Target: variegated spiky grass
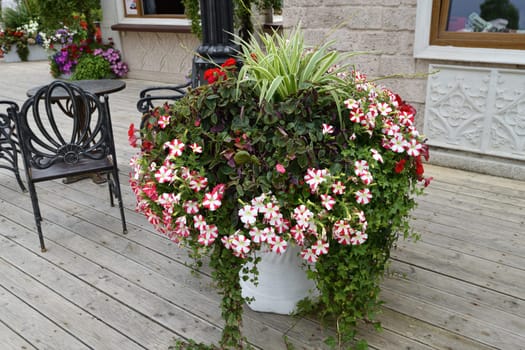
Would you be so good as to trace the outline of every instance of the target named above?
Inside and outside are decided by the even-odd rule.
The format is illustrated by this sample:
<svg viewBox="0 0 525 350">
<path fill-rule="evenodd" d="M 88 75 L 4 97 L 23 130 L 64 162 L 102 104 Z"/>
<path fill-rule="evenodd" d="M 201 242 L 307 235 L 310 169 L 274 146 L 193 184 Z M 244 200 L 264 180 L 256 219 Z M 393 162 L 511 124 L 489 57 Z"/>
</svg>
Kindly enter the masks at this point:
<svg viewBox="0 0 525 350">
<path fill-rule="evenodd" d="M 349 56 L 330 49 L 334 41 L 329 41 L 318 47 L 307 47 L 300 28 L 293 29 L 288 37 L 275 33 L 271 35 L 267 33 L 261 34 L 257 39 L 253 34 L 250 41 L 239 40 L 241 45 L 241 52 L 243 63 L 239 76 L 239 84 L 246 81 L 253 81 L 259 93 L 261 103 L 281 101 L 295 94 L 299 91 L 313 87 L 324 89 L 334 88 L 342 82 L 338 74 L 347 70 L 347 66 L 341 62 Z"/>
</svg>

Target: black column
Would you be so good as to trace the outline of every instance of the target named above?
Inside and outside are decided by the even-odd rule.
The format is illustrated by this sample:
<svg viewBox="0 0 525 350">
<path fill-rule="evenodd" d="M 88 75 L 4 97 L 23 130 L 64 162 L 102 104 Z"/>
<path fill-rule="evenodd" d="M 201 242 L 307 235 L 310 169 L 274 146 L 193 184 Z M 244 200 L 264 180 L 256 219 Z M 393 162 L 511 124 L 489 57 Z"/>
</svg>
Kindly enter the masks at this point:
<svg viewBox="0 0 525 350">
<path fill-rule="evenodd" d="M 221 64 L 227 59 L 236 55 L 238 48 L 233 42 L 233 7 L 232 0 L 200 0 L 200 4 L 202 31 L 202 44 L 196 49 L 197 55 L 193 58 L 192 79 L 192 86 L 195 87 L 200 85 L 206 83 L 203 78 L 204 71 Z"/>
</svg>

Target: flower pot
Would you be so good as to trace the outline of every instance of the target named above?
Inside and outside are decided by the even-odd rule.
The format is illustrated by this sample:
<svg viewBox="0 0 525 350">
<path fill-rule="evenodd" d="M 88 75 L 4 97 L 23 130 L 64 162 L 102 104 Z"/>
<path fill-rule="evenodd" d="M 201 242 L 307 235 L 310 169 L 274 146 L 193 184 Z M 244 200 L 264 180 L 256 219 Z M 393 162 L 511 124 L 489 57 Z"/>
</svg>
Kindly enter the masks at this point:
<svg viewBox="0 0 525 350">
<path fill-rule="evenodd" d="M 32 61 L 47 60 L 50 53 L 40 45 L 28 45 L 29 50 L 28 61 Z M 17 52 L 17 44 L 11 46 L 11 48 L 8 52 L 4 54 L 4 62 L 10 63 L 15 62 L 22 62 Z"/>
<path fill-rule="evenodd" d="M 272 252 L 262 251 L 258 253 L 262 260 L 257 265 L 259 273 L 257 286 L 248 280 L 248 281 L 241 280 L 242 293 L 243 297 L 251 297 L 255 299 L 248 305 L 252 310 L 262 312 L 271 312 L 281 314 L 291 314 L 295 309 L 297 302 L 315 293 L 315 283 L 307 278 L 305 268 L 303 265 L 304 261 L 298 254 L 301 250 L 296 246 L 289 246 L 285 252 L 280 255 Z"/>
</svg>

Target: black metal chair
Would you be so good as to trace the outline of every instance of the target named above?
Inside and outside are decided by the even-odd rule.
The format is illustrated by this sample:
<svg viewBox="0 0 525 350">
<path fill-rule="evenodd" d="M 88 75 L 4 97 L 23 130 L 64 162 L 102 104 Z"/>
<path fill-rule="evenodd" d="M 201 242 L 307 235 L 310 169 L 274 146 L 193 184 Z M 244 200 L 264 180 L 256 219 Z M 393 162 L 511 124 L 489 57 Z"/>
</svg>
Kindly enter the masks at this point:
<svg viewBox="0 0 525 350">
<path fill-rule="evenodd" d="M 40 89 L 25 102 L 16 116 L 19 137 L 33 209 L 42 252 L 46 252 L 41 225 L 42 218 L 35 187 L 35 183 L 61 178 L 96 173 L 107 174 L 111 206 L 114 206 L 114 196 L 118 201 L 122 222 L 123 234 L 127 231 L 118 172 L 117 161 L 107 96 L 98 97 L 83 90 L 74 84 L 62 81 L 55 81 Z"/>
<path fill-rule="evenodd" d="M 9 170 L 14 172 L 17 182 L 21 189 L 25 192 L 27 191 L 21 179 L 18 164 L 18 155 L 19 151 L 18 144 L 18 140 L 15 128 L 15 121 L 13 117 L 15 115 L 19 108 L 17 104 L 11 101 L 0 101 L 0 105 L 6 107 L 1 109 L 0 116 L 0 168 Z"/>
<path fill-rule="evenodd" d="M 184 84 L 171 86 L 150 87 L 142 90 L 139 95 L 139 99 L 137 103 L 137 110 L 142 113 L 146 113 L 154 107 L 153 101 L 175 101 L 181 98 L 186 94 L 187 90 L 191 85 L 191 81 Z M 162 92 L 161 94 L 154 95 L 150 94 L 154 91 L 157 93 Z"/>
</svg>

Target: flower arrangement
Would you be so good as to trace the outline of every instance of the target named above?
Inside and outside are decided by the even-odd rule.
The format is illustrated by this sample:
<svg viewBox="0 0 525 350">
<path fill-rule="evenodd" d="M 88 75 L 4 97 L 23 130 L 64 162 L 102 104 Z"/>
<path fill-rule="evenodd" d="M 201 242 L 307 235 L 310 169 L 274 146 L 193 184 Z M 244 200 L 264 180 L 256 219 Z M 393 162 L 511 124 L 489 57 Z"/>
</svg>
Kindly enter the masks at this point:
<svg viewBox="0 0 525 350">
<path fill-rule="evenodd" d="M 198 259 L 204 254 L 209 255 L 213 276 L 223 296 L 222 307 L 225 324 L 220 348 L 243 349 L 248 345 L 240 332 L 243 298 L 240 290 L 239 275 L 249 279 L 246 262 L 258 263 L 258 250 L 265 249 L 281 255 L 291 244 L 300 247 L 302 257 L 309 267 L 308 276 L 314 280 L 319 291 L 318 299 L 300 302 L 301 311 L 316 310 L 323 320 L 334 320 L 337 336 L 327 341 L 335 347 L 344 348 L 355 339 L 357 322 L 362 319 L 373 321 L 379 306 L 379 283 L 387 265 L 391 250 L 398 237 L 413 235 L 408 224 L 408 215 L 415 205 L 414 195 L 421 193 L 430 180 L 424 177 L 422 158 L 428 156 L 427 148 L 414 123 L 416 111 L 395 93 L 368 80 L 364 74 L 340 64 L 345 57 L 328 49 L 330 43 L 316 48 L 307 48 L 300 31 L 296 30 L 288 37 L 265 35 L 260 40 L 242 41 L 242 69 L 233 58 L 205 73 L 208 84 L 189 91 L 187 95 L 173 104 L 158 106 L 143 116 L 143 127 L 137 131 L 132 123 L 129 132 L 130 144 L 141 151 L 132 160 L 131 186 L 137 198 L 137 208 L 160 233 L 190 250 L 193 257 Z M 190 348 L 194 345 L 180 342 L 178 348 Z"/>
<path fill-rule="evenodd" d="M 3 52 L 9 52 L 15 44 L 16 46 L 16 51 L 21 61 L 27 61 L 29 54 L 29 45 L 40 45 L 45 47 L 44 45 L 47 39 L 44 32 L 40 31 L 40 26 L 37 19 L 31 19 L 29 22 L 19 27 L 13 28 L 8 28 L 0 31 L 0 46 Z"/>
<path fill-rule="evenodd" d="M 73 75 L 79 65 L 82 71 L 76 74 L 77 78 L 82 77 L 82 79 L 93 79 L 115 77 L 120 78 L 125 76 L 129 70 L 127 65 L 122 60 L 121 54 L 119 50 L 113 48 L 113 43 L 103 44 L 101 36 L 96 36 L 95 40 L 89 38 L 88 31 L 89 25 L 82 17 L 78 17 L 74 25 L 69 27 L 65 26 L 59 29 L 45 42 L 45 46 L 57 51 L 50 58 L 50 69 L 52 76 L 56 78 L 62 75 Z M 108 64 L 102 62 L 92 56 L 101 56 Z M 101 67 L 101 70 L 93 71 L 93 67 Z M 80 63 L 85 59 L 84 65 Z"/>
</svg>

